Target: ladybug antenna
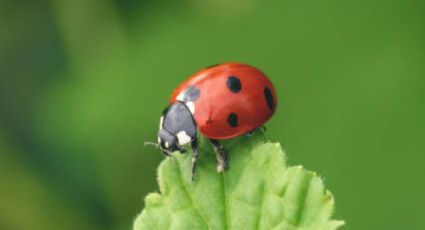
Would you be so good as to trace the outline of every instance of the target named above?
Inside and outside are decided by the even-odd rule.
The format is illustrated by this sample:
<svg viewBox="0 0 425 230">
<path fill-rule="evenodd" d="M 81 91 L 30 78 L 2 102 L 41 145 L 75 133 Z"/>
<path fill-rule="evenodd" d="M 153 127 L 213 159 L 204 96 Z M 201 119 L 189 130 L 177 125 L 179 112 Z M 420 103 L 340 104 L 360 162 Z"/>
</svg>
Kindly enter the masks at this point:
<svg viewBox="0 0 425 230">
<path fill-rule="evenodd" d="M 157 148 L 159 148 L 159 145 L 156 143 L 149 141 L 143 143 L 145 144 L 143 145 L 148 146 L 148 145 L 155 146 Z"/>
</svg>

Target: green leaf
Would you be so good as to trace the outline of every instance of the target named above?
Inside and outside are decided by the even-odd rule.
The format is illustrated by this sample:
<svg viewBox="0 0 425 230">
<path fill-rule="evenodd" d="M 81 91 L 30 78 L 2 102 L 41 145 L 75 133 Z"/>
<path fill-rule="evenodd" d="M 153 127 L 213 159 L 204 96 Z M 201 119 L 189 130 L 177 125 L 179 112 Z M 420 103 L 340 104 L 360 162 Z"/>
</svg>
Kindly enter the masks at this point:
<svg viewBox="0 0 425 230">
<path fill-rule="evenodd" d="M 225 142 L 224 146 L 229 154 L 229 168 L 223 173 L 216 173 L 216 166 L 215 155 L 207 141 L 201 139 L 201 144 L 196 181 L 191 181 L 191 152 L 180 154 L 176 153 L 171 157 L 164 160 L 159 166 L 158 179 L 161 193 L 151 193 L 145 199 L 145 208 L 134 222 L 133 230 L 158 229 L 173 229 L 177 230 L 200 229 L 247 229 L 328 230 L 336 229 L 345 222 L 331 219 L 334 206 L 333 196 L 324 187 L 323 181 L 313 172 L 307 171 L 300 166 L 287 167 L 284 154 L 279 143 L 266 143 L 261 132 L 256 132 L 253 137 L 244 136 Z"/>
</svg>

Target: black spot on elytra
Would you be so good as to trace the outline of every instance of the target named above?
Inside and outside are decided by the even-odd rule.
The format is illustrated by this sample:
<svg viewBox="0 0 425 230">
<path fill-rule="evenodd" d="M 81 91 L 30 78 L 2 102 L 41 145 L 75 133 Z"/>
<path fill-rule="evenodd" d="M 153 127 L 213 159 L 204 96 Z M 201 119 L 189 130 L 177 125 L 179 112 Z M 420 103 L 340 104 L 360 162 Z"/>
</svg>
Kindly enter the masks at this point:
<svg viewBox="0 0 425 230">
<path fill-rule="evenodd" d="M 274 101 L 273 96 L 270 89 L 267 87 L 265 87 L 264 92 L 265 99 L 268 106 L 270 110 L 272 110 L 274 105 Z"/>
<path fill-rule="evenodd" d="M 241 90 L 242 86 L 240 80 L 235 76 L 230 76 L 229 78 L 228 76 L 227 84 L 226 82 L 228 88 L 234 93 L 238 93 Z"/>
<path fill-rule="evenodd" d="M 232 127 L 234 127 L 238 126 L 238 116 L 234 113 L 230 113 L 227 118 L 227 120 L 228 124 Z"/>
<path fill-rule="evenodd" d="M 190 102 L 188 101 L 194 102 L 199 98 L 200 94 L 200 90 L 197 88 L 193 86 L 189 86 L 184 92 L 184 96 L 183 98 L 184 102 Z"/>
</svg>

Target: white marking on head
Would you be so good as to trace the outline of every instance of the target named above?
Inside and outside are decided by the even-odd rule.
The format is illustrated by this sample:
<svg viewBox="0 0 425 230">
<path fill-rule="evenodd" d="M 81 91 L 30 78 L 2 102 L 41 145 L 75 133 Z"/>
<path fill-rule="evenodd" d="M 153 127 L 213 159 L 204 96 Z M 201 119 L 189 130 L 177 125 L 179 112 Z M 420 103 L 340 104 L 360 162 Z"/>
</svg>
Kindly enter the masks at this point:
<svg viewBox="0 0 425 230">
<path fill-rule="evenodd" d="M 179 131 L 181 132 L 177 133 L 177 137 L 179 144 L 179 145 L 183 145 L 187 144 L 191 142 L 191 137 L 184 131 Z"/>
<path fill-rule="evenodd" d="M 163 125 L 164 118 L 165 117 L 161 116 L 159 124 L 159 129 L 161 129 Z"/>
<path fill-rule="evenodd" d="M 167 142 L 169 141 L 165 142 L 165 146 L 168 150 L 169 146 L 169 142 Z"/>
<path fill-rule="evenodd" d="M 195 107 L 194 102 L 189 101 L 189 102 L 186 103 L 186 105 L 189 109 L 192 114 L 196 113 L 195 112 Z"/>
<path fill-rule="evenodd" d="M 176 100 L 181 101 L 183 102 L 184 100 L 184 93 L 186 92 L 181 92 L 176 98 Z"/>
<path fill-rule="evenodd" d="M 159 137 L 157 139 L 159 144 L 161 142 L 161 138 Z"/>
</svg>

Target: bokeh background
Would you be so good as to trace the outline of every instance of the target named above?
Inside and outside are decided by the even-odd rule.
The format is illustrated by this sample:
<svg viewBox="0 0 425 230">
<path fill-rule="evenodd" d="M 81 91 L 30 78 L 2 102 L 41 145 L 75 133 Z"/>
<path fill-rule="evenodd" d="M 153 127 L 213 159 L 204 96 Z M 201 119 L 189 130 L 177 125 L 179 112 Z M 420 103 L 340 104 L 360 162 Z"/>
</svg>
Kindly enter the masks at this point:
<svg viewBox="0 0 425 230">
<path fill-rule="evenodd" d="M 162 158 L 157 150 L 143 147 L 143 141 L 156 139 L 159 114 L 166 105 L 171 92 L 181 81 L 202 67 L 226 61 L 247 62 L 262 69 L 275 83 L 279 96 L 279 107 L 274 117 L 268 124 L 267 138 L 283 143 L 291 165 L 300 164 L 323 175 L 326 185 L 336 196 L 336 217 L 347 221 L 346 229 L 424 229 L 425 191 L 425 2 L 420 0 L 359 0 L 355 1 L 317 0 L 202 0 L 157 1 L 115 0 L 35 1 L 29 0 L 3 1 L 0 7 L 0 229 L 9 230 L 92 229 L 113 230 L 130 229 L 135 216 L 143 207 L 143 196 L 156 189 L 155 170 Z"/>
</svg>

